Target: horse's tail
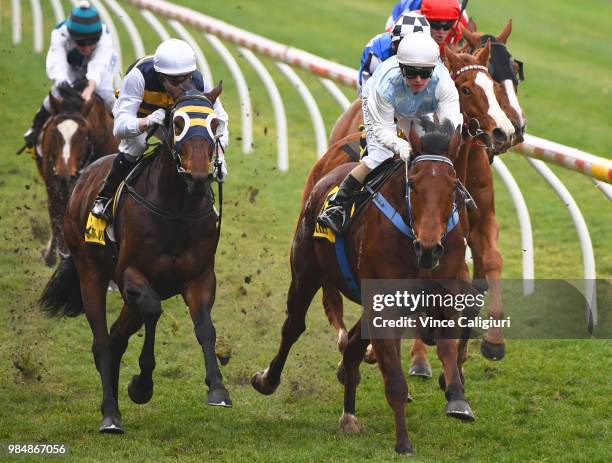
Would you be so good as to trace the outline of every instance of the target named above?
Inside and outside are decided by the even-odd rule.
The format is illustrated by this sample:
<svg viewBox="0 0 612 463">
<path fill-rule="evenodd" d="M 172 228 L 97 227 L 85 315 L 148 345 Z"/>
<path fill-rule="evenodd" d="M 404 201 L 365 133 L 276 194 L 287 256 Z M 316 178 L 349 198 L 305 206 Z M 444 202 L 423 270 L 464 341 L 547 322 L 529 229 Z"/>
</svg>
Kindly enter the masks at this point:
<svg viewBox="0 0 612 463">
<path fill-rule="evenodd" d="M 80 287 L 79 277 L 72 256 L 62 260 L 48 282 L 39 300 L 39 304 L 42 311 L 47 313 L 51 316 L 63 316 L 74 317 L 79 315 L 84 312 Z"/>
</svg>

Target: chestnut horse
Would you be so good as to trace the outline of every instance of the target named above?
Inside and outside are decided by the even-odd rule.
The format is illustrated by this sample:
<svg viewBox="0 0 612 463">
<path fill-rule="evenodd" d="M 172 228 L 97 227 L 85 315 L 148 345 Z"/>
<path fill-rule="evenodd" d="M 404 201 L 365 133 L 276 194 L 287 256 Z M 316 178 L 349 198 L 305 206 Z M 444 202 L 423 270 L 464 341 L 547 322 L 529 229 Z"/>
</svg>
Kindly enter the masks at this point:
<svg viewBox="0 0 612 463">
<path fill-rule="evenodd" d="M 413 126 L 408 134 L 414 154 L 408 166 L 396 169 L 378 191 L 399 214 L 412 233 L 402 232 L 370 202 L 352 223 L 344 237 L 349 264 L 358 282 L 364 279 L 452 279 L 459 282 L 463 271 L 466 250 L 461 226 L 448 230 L 449 218 L 454 210 L 461 210 L 463 205 L 456 199 L 464 194 L 453 166 L 461 140 L 460 130 L 447 123 L 419 138 Z M 351 163 L 336 168 L 316 184 L 302 208 L 291 249 L 291 267 L 292 277 L 287 299 L 287 317 L 282 328 L 282 337 L 278 352 L 265 371 L 256 373 L 250 382 L 258 392 L 268 395 L 276 391 L 290 349 L 304 330 L 306 313 L 317 290 L 327 281 L 348 298 L 356 302 L 355 293 L 348 287 L 337 260 L 334 245 L 326 240 L 312 238 L 317 217 L 331 188 L 339 184 L 355 164 Z M 386 398 L 394 413 L 396 430 L 396 452 L 403 454 L 412 454 L 412 445 L 408 437 L 405 407 L 410 398 L 400 359 L 400 336 L 390 339 L 370 338 L 384 381 Z M 467 337 L 459 341 L 432 333 L 444 371 L 439 382 L 448 400 L 446 415 L 472 421 L 474 416 L 464 394 L 462 365 L 466 358 Z M 344 411 L 340 420 L 341 430 L 354 432 L 360 429 L 355 413 L 355 398 L 359 377 L 359 367 L 369 341 L 361 336 L 361 322 L 352 329 L 338 374 L 344 384 Z"/>
<path fill-rule="evenodd" d="M 99 157 L 117 152 L 118 143 L 113 134 L 113 120 L 106 110 L 103 102 L 96 94 L 86 103 L 80 95 L 85 82 L 81 81 L 72 86 L 67 83 L 59 84 L 58 89 L 60 98 L 49 95 L 51 105 L 55 115 L 49 118 L 41 131 L 35 159 L 39 173 L 44 181 L 47 192 L 47 203 L 51 225 L 51 236 L 43 252 L 45 263 L 50 267 L 56 264 L 56 254 L 65 259 L 69 254 L 63 235 L 62 226 L 65 209 L 76 180 L 83 169 Z"/>
<path fill-rule="evenodd" d="M 510 133 L 513 128 L 509 120 L 503 118 L 503 114 L 490 90 L 494 86 L 490 76 L 486 75 L 490 46 L 486 45 L 473 56 L 466 54 L 456 54 L 447 48 L 446 59 L 452 75 L 463 68 L 472 67 L 461 72 L 456 81 L 459 91 L 460 105 L 467 123 L 474 121 L 472 131 L 466 130 L 466 142 L 461 150 L 459 158 L 458 174 L 469 190 L 474 189 L 478 194 L 473 196 L 479 209 L 470 210 L 470 237 L 473 224 L 487 239 L 474 239 L 473 255 L 489 244 L 491 236 L 496 236 L 498 229 L 494 216 L 494 205 L 492 200 L 492 176 L 485 147 L 491 147 L 490 140 L 501 138 L 498 132 L 503 132 L 500 126 Z M 345 144 L 358 140 L 360 133 L 352 133 L 332 145 L 324 155 L 313 167 L 307 179 L 302 199 L 304 204 L 316 182 L 336 167 L 352 160 L 342 148 Z M 329 320 L 338 332 L 338 347 L 341 353 L 348 340 L 346 328 L 342 319 L 343 312 L 342 299 L 338 291 L 332 286 L 324 282 L 323 287 L 323 304 Z M 425 345 L 416 340 L 413 349 L 413 364 L 409 373 L 429 377 L 432 371 L 425 356 Z M 481 271 L 483 265 L 476 265 L 478 278 L 484 278 Z M 482 178 L 475 173 L 485 170 Z M 499 119 L 492 118 L 489 113 L 497 115 Z M 488 94 L 482 86 L 487 84 Z M 501 308 L 501 304 L 496 304 L 493 308 Z M 475 151 L 474 156 L 468 154 L 471 150 Z M 493 257 L 501 257 L 498 252 Z M 482 206 L 479 202 L 484 197 Z M 476 222 L 483 225 L 476 227 Z M 468 226 L 464 220 L 463 227 Z M 493 252 L 497 250 L 495 239 L 495 246 Z M 497 264 L 498 260 L 490 261 Z M 468 176 L 468 171 L 474 175 Z M 480 218 L 486 215 L 485 220 Z M 372 361 L 373 357 L 367 356 Z M 470 165 L 468 170 L 468 158 Z M 491 190 L 489 195 L 488 186 Z"/>
<path fill-rule="evenodd" d="M 103 433 L 123 433 L 123 428 L 118 403 L 118 387 L 121 359 L 130 338 L 144 324 L 145 332 L 144 343 L 139 361 L 140 374 L 134 376 L 128 386 L 129 397 L 136 403 L 145 404 L 153 395 L 154 346 L 156 325 L 162 311 L 161 301 L 180 293 L 188 306 L 197 339 L 203 350 L 206 370 L 205 381 L 209 388 L 208 401 L 210 405 L 231 406 L 229 394 L 224 385 L 215 354 L 216 333 L 210 314 L 215 299 L 216 283 L 214 260 L 219 237 L 211 183 L 213 179 L 210 168 L 217 145 L 215 134 L 218 124 L 212 107 L 222 90 L 220 85 L 205 95 L 192 88 L 193 84 L 190 80 L 169 92 L 175 103 L 167 119 L 169 125 L 161 130 L 163 142 L 148 159 L 138 174 L 128 178 L 116 201 L 113 228 L 116 245 L 100 246 L 85 242 L 84 237 L 88 216 L 95 198 L 113 161 L 113 156 L 102 158 L 86 169 L 78 180 L 68 206 L 63 228 L 71 257 L 63 260 L 45 288 L 40 300 L 42 309 L 53 315 L 76 316 L 84 311 L 93 333 L 93 356 L 101 378 L 103 393 L 101 408 L 103 419 L 99 430 Z M 125 302 L 119 316 L 108 333 L 106 317 L 106 289 L 111 278 L 116 282 Z"/>
</svg>

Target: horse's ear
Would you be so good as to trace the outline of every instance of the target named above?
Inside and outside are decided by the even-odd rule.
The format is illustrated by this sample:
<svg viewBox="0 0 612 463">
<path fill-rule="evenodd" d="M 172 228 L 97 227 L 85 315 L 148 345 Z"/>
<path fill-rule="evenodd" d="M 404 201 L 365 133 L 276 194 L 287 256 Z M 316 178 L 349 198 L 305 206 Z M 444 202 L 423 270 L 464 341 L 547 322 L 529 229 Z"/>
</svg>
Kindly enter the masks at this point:
<svg viewBox="0 0 612 463">
<path fill-rule="evenodd" d="M 452 75 L 454 71 L 458 68 L 460 64 L 459 62 L 459 58 L 455 52 L 449 47 L 445 47 L 444 58 L 445 64 L 447 68 Z"/>
<path fill-rule="evenodd" d="M 462 138 L 461 130 L 461 126 L 458 126 L 455 130 L 450 140 L 449 145 L 448 154 L 449 158 L 454 160 L 458 153 L 459 148 L 461 144 Z"/>
<path fill-rule="evenodd" d="M 490 56 L 490 49 L 491 45 L 490 40 L 487 40 L 487 41 L 486 45 L 477 52 L 475 56 L 480 65 L 487 67 L 489 62 Z"/>
<path fill-rule="evenodd" d="M 209 92 L 205 94 L 208 99 L 213 103 L 215 103 L 217 99 L 222 92 L 222 85 L 223 87 L 222 81 L 219 81 L 219 84 Z"/>
<path fill-rule="evenodd" d="M 461 24 L 461 28 L 462 34 L 464 38 L 469 45 L 472 50 L 476 50 L 479 47 L 480 43 L 480 39 L 474 34 L 462 25 Z"/>
<path fill-rule="evenodd" d="M 53 113 L 58 114 L 61 112 L 61 105 L 62 103 L 60 99 L 55 97 L 52 93 L 53 92 L 49 92 L 49 102 L 51 107 L 53 111 Z"/>
<path fill-rule="evenodd" d="M 83 116 L 88 117 L 90 113 L 95 106 L 95 100 L 96 96 L 92 95 L 89 100 L 85 102 L 80 112 Z"/>
<path fill-rule="evenodd" d="M 496 37 L 498 41 L 502 42 L 502 43 L 506 44 L 508 38 L 512 31 L 512 18 L 510 18 L 508 22 L 500 34 Z"/>
<path fill-rule="evenodd" d="M 421 141 L 417 133 L 414 121 L 411 121 L 410 129 L 408 139 L 411 145 L 413 154 L 414 155 L 420 154 L 422 150 Z"/>
</svg>

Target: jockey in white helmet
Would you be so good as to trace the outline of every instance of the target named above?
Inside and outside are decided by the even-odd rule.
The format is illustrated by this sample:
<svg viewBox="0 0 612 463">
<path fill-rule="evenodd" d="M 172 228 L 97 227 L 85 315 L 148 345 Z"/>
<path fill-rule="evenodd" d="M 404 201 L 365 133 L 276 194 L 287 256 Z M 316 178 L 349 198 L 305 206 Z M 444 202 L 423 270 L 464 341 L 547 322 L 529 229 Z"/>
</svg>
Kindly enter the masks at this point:
<svg viewBox="0 0 612 463">
<path fill-rule="evenodd" d="M 115 119 L 114 126 L 114 134 L 120 141 L 118 154 L 114 160 L 103 187 L 95 201 L 91 212 L 95 216 L 110 220 L 110 214 L 106 209 L 118 186 L 135 165 L 138 159 L 146 150 L 146 139 L 148 128 L 164 124 L 167 110 L 173 105 L 173 100 L 167 90 L 168 85 L 175 86 L 188 79 L 192 79 L 197 90 L 206 93 L 212 89 L 204 80 L 201 73 L 197 70 L 195 53 L 189 44 L 184 41 L 176 39 L 168 39 L 159 45 L 154 55 L 142 58 L 132 65 L 123 79 L 118 99 L 113 111 Z M 219 124 L 217 132 L 220 136 L 221 149 L 225 150 L 229 140 L 228 129 L 228 116 L 219 98 L 214 102 L 214 108 Z M 227 171 L 225 160 L 221 151 L 222 168 L 220 172 L 216 172 L 217 180 L 223 181 Z"/>
<path fill-rule="evenodd" d="M 411 153 L 410 142 L 397 136 L 397 126 L 407 134 L 412 120 L 424 114 L 436 113 L 440 119 L 449 119 L 455 127 L 462 125 L 463 121 L 459 105 L 459 97 L 453 81 L 445 67 L 439 62 L 439 47 L 429 34 L 413 33 L 404 37 L 400 43 L 396 56 L 390 58 L 379 66 L 362 90 L 362 105 L 367 134 L 368 155 L 350 172 L 340 185 L 338 192 L 330 201 L 330 206 L 317 218 L 320 224 L 331 229 L 337 234 L 341 234 L 345 231 L 353 201 L 353 193 L 360 189 L 367 174 L 381 163 L 397 154 L 405 161 L 409 160 Z"/>
</svg>

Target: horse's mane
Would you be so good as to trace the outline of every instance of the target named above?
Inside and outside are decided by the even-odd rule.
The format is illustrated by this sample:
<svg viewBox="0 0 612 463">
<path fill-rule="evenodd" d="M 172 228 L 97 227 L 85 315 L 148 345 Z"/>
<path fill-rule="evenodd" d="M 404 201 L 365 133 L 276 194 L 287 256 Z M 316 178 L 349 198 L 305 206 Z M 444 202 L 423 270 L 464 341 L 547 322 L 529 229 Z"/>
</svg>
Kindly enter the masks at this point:
<svg viewBox="0 0 612 463">
<path fill-rule="evenodd" d="M 86 85 L 86 81 L 78 81 L 72 85 L 67 82 L 60 83 L 57 88 L 59 94 L 62 100 L 62 105 L 65 112 L 80 112 L 85 102 L 81 95 L 82 91 Z"/>
<path fill-rule="evenodd" d="M 440 155 L 445 154 L 448 150 L 450 140 L 454 133 L 455 128 L 450 120 L 445 119 L 440 122 L 433 120 L 427 116 L 422 116 L 419 121 L 421 128 L 424 132 L 421 138 L 422 151 L 425 153 L 435 155 Z"/>
</svg>

